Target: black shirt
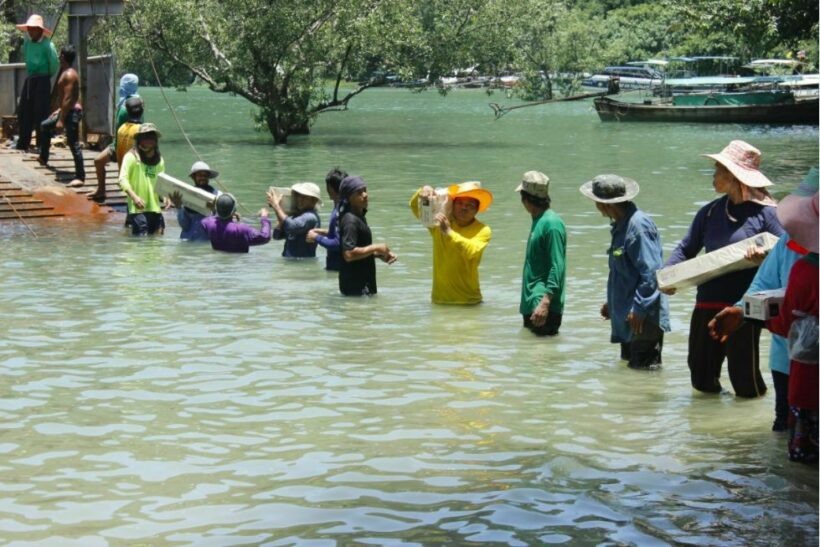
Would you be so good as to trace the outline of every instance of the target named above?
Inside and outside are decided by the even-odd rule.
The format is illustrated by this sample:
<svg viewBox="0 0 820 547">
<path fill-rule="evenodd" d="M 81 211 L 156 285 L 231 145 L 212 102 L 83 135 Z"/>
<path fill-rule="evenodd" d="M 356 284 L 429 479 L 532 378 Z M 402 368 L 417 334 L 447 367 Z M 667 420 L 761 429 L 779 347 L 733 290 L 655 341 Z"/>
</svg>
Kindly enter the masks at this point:
<svg viewBox="0 0 820 547">
<path fill-rule="evenodd" d="M 339 272 L 339 287 L 342 294 L 349 296 L 358 296 L 377 293 L 375 258 L 374 254 L 365 258 L 349 262 L 342 259 Z M 365 247 L 372 244 L 372 233 L 365 219 L 351 212 L 346 212 L 339 223 L 341 251 L 343 253 L 357 247 Z"/>
</svg>

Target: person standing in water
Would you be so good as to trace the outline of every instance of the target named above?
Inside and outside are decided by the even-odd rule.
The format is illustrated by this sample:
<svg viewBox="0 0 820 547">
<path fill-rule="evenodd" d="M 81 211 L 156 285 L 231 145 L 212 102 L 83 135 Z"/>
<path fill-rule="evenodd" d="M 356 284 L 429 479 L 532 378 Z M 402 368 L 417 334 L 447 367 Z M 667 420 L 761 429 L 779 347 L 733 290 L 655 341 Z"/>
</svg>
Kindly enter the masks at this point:
<svg viewBox="0 0 820 547">
<path fill-rule="evenodd" d="M 477 214 L 486 210 L 493 201 L 493 196 L 488 190 L 481 188 L 480 182 L 466 182 L 449 186 L 448 198 L 452 203 L 452 212 L 450 216 L 440 212 L 436 217 L 437 225 L 428 229 L 432 238 L 433 248 L 433 282 L 431 296 L 433 303 L 462 305 L 477 304 L 482 301 L 479 279 L 479 266 L 484 250 L 492 237 L 491 229 L 476 218 Z M 410 201 L 410 208 L 416 218 L 420 216 L 419 199 L 434 199 L 436 191 L 430 186 L 424 186 L 415 193 Z"/>
<path fill-rule="evenodd" d="M 326 189 L 333 202 L 334 206 L 330 216 L 327 229 L 316 228 L 309 230 L 306 236 L 306 241 L 310 243 L 314 242 L 326 249 L 326 270 L 331 271 L 339 271 L 342 259 L 341 257 L 338 227 L 339 209 L 339 203 L 340 197 L 339 192 L 341 181 L 349 175 L 338 168 L 333 168 L 325 177 Z"/>
<path fill-rule="evenodd" d="M 132 227 L 132 235 L 163 234 L 165 226 L 159 196 L 156 189 L 156 181 L 158 174 L 164 172 L 165 165 L 158 146 L 158 140 L 162 136 L 153 123 L 143 123 L 136 135 L 136 145 L 124 157 L 119 177 L 119 187 L 128 197 L 127 205 L 128 213 L 126 223 Z"/>
<path fill-rule="evenodd" d="M 371 231 L 365 218 L 368 204 L 367 184 L 360 176 L 347 176 L 340 185 L 340 237 L 343 262 L 342 260 L 339 276 L 339 291 L 346 296 L 361 296 L 377 294 L 375 257 L 391 265 L 398 259 L 385 243 L 374 244 Z"/>
</svg>

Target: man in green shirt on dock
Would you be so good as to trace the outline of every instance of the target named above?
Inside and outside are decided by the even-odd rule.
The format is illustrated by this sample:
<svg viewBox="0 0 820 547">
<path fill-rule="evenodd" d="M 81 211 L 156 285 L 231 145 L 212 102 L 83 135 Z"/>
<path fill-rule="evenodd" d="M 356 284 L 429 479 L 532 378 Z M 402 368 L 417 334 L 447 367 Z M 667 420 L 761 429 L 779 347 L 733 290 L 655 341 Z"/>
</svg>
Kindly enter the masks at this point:
<svg viewBox="0 0 820 547">
<path fill-rule="evenodd" d="M 523 274 L 520 306 L 519 310 L 523 317 L 524 326 L 538 336 L 557 335 L 561 324 L 565 298 L 566 266 L 566 231 L 564 223 L 560 217 L 550 209 L 551 201 L 549 194 L 549 177 L 535 170 L 524 173 L 522 181 L 516 189 L 520 194 L 523 207 L 532 216 L 532 224 L 527 244 Z"/>
<path fill-rule="evenodd" d="M 27 74 L 20 97 L 18 109 L 19 137 L 15 149 L 27 151 L 30 145 L 32 132 L 44 120 L 48 118 L 51 112 L 50 107 L 51 77 L 57 73 L 59 66 L 57 51 L 50 39 L 51 31 L 45 28 L 43 19 L 40 15 L 32 14 L 25 24 L 17 24 L 17 28 L 25 33 L 24 38 L 23 51 Z"/>
</svg>

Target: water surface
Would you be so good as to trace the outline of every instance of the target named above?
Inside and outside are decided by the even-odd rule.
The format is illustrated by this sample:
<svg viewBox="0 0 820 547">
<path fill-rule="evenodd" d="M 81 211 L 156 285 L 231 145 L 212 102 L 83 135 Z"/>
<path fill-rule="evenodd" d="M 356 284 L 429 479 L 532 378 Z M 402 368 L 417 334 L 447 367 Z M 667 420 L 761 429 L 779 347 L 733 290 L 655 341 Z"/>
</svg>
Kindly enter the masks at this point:
<svg viewBox="0 0 820 547">
<path fill-rule="evenodd" d="M 34 224 L 39 240 L 12 223 L 0 226 L 4 250 L 0 296 L 4 332 L 0 341 L 0 541 L 8 545 L 241 544 L 287 545 L 580 544 L 817 545 L 818 471 L 787 462 L 784 436 L 771 433 L 773 391 L 757 401 L 697 394 L 689 386 L 686 345 L 692 290 L 671 299 L 673 330 L 666 339 L 663 370 L 646 374 L 627 369 L 597 312 L 605 296 L 608 225 L 577 187 L 598 173 L 614 172 L 633 177 L 642 185 L 637 201 L 658 223 L 667 252 L 684 233 L 698 207 L 713 198 L 710 160 L 701 157 L 740 137 L 763 150 L 763 168 L 783 192 L 792 189 L 818 157 L 818 128 L 602 124 L 586 102 L 521 109 L 495 122 L 482 91 L 456 91 L 448 97 L 385 89 L 365 92 L 347 112 L 322 115 L 312 135 L 275 148 L 267 135 L 254 132 L 247 102 L 195 89 L 168 94 L 195 146 L 239 199 L 250 222 L 268 185 L 320 180 L 336 164 L 370 181 L 372 231 L 399 254 L 399 263 L 378 268 L 380 295 L 369 299 L 342 299 L 334 276 L 322 270 L 323 260 L 286 262 L 277 241 L 239 257 L 213 253 L 208 246 L 181 243 L 173 216 L 165 237 L 134 239 L 124 234 L 119 215 L 99 225 L 68 218 Z M 485 302 L 479 306 L 454 308 L 430 305 L 430 238 L 410 214 L 406 201 L 419 185 L 479 179 L 497 198 L 482 218 L 495 233 L 480 268 Z M 530 221 L 513 191 L 523 171 L 538 169 L 550 175 L 554 208 L 568 225 L 568 296 L 561 335 L 545 341 L 522 331 L 517 306 L 524 247 Z M 159 124 L 168 171 L 182 179 L 195 159 L 157 90 L 144 90 L 148 119 Z"/>
</svg>

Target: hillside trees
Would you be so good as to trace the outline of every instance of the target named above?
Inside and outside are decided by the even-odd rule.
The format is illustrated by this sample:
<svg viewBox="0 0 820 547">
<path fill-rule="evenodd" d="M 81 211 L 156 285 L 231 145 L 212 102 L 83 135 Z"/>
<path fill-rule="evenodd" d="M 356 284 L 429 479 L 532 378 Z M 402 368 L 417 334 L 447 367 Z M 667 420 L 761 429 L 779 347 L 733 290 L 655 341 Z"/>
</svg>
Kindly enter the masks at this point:
<svg viewBox="0 0 820 547">
<path fill-rule="evenodd" d="M 773 55 L 781 56 L 796 49 L 805 41 L 817 43 L 818 2 L 799 0 L 697 0 L 686 2 L 664 0 L 663 4 L 676 18 L 677 28 L 687 30 L 677 48 L 684 50 L 695 50 L 705 54 L 728 54 L 750 59 Z"/>
<path fill-rule="evenodd" d="M 527 100 L 544 99 L 552 99 L 554 91 L 554 76 L 559 73 L 580 74 L 596 63 L 596 52 L 601 50 L 602 21 L 585 10 L 571 8 L 568 1 L 560 0 L 530 0 L 526 12 L 514 37 L 513 47 L 516 57 L 516 65 L 525 68 L 525 87 L 521 96 Z M 571 80 L 565 87 L 564 92 L 574 90 Z"/>
</svg>

